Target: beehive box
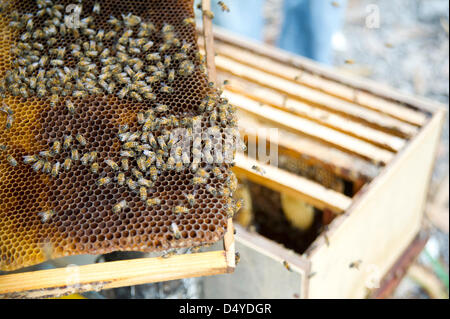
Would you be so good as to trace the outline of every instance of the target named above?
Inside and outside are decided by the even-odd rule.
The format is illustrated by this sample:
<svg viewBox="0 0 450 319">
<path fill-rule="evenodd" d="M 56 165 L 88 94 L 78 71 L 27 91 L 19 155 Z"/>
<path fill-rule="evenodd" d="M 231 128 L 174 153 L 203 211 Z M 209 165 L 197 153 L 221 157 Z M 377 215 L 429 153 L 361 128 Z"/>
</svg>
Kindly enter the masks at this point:
<svg viewBox="0 0 450 319">
<path fill-rule="evenodd" d="M 105 288 L 233 271 L 232 237 L 233 231 L 230 216 L 233 209 L 231 194 L 235 179 L 228 162 L 217 154 L 211 155 L 208 150 L 223 141 L 226 130 L 235 127 L 236 120 L 231 106 L 221 99 L 198 49 L 192 0 L 110 1 L 68 1 L 2 1 L 0 11 L 1 146 L 0 151 L 0 271 L 11 271 L 59 257 L 83 254 L 103 254 L 114 251 L 137 251 L 166 254 L 181 248 L 194 248 L 224 240 L 225 249 L 209 254 L 192 254 L 164 259 L 159 258 L 103 265 L 91 265 L 77 269 L 78 277 L 74 284 L 67 284 L 67 274 L 64 269 L 46 272 L 0 276 L 0 295 L 38 297 L 84 290 Z M 211 117 L 220 104 L 227 118 Z M 212 24 L 205 15 L 205 32 Z M 206 11 L 210 1 L 204 1 Z"/>
<path fill-rule="evenodd" d="M 205 293 L 207 297 L 228 298 L 239 296 L 239 298 L 363 298 L 376 288 L 382 278 L 420 231 L 426 196 L 445 113 L 441 105 L 419 98 L 403 94 L 372 82 L 344 75 L 305 59 L 216 29 L 215 37 L 216 63 L 219 80 L 226 80 L 224 88 L 225 96 L 238 108 L 239 126 L 250 147 L 272 144 L 279 152 L 278 167 L 265 164 L 252 154 L 239 154 L 236 159 L 235 174 L 249 187 L 253 205 L 253 218 L 260 221 L 256 228 L 258 232 L 237 226 L 236 249 L 240 254 L 240 262 L 232 276 L 215 276 L 205 279 Z M 290 235 L 296 231 L 292 226 L 276 230 L 280 223 L 286 223 L 279 202 L 286 194 L 299 201 L 298 213 L 313 205 L 316 216 L 311 238 Z M 270 140 L 268 128 L 278 128 L 278 138 Z M 268 226 L 261 223 L 262 218 L 269 219 Z"/>
</svg>

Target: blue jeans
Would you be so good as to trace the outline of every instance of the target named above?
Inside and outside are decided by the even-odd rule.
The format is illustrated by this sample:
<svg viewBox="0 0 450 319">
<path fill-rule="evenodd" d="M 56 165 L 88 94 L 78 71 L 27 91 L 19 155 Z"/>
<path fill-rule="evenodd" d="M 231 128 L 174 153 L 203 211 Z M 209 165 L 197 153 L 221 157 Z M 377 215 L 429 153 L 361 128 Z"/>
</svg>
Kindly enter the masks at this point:
<svg viewBox="0 0 450 319">
<path fill-rule="evenodd" d="M 345 9 L 347 0 L 339 0 L 333 1 L 338 5 L 333 5 L 331 0 L 284 0 L 283 15 L 284 17 L 280 35 L 277 46 L 285 50 L 313 59 L 322 63 L 328 64 L 332 64 L 332 35 L 340 28 L 345 13 Z M 263 41 L 263 34 L 264 22 L 262 14 L 262 8 L 264 4 L 264 0 L 226 0 L 225 2 L 230 8 L 231 12 L 222 12 L 214 0 L 213 7 L 216 16 L 214 23 L 236 33 L 259 41 Z"/>
</svg>

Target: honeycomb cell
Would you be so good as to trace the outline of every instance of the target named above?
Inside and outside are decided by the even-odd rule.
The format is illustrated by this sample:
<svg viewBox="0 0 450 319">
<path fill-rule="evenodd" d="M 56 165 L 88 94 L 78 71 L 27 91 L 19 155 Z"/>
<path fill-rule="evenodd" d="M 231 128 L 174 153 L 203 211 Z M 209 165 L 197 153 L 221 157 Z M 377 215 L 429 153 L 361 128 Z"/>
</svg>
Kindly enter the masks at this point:
<svg viewBox="0 0 450 319">
<path fill-rule="evenodd" d="M 0 12 L 0 215 L 0 270 L 8 271 L 42 262 L 51 258 L 80 254 L 102 254 L 114 251 L 157 251 L 208 244 L 220 240 L 226 230 L 227 208 L 234 206 L 230 196 L 213 196 L 205 190 L 208 185 L 218 190 L 233 187 L 231 165 L 215 158 L 200 157 L 199 164 L 212 178 L 199 178 L 196 169 L 196 150 L 223 145 L 225 128 L 235 127 L 234 109 L 221 97 L 219 90 L 209 85 L 203 60 L 199 57 L 195 25 L 184 23 L 184 18 L 193 17 L 193 0 L 133 0 L 83 1 L 78 27 L 67 28 L 68 5 L 79 1 L 48 1 L 18 0 L 3 3 Z M 192 145 L 198 129 L 215 128 L 223 138 L 203 138 L 199 146 Z M 181 233 L 178 240 L 171 231 L 172 222 L 177 224 Z M 161 61 L 150 61 L 149 53 L 160 53 Z M 219 167 L 224 178 L 213 177 L 213 169 Z M 101 14 L 91 12 L 96 1 L 100 4 Z M 167 75 L 172 68 L 177 72 L 172 82 Z M 186 207 L 186 213 L 174 212 L 177 206 Z M 176 130 L 182 128 L 184 133 L 175 140 Z M 192 194 L 195 201 L 191 206 L 186 194 Z M 151 43 L 151 48 L 144 53 L 144 45 Z M 153 134 L 155 145 L 151 140 L 145 132 Z M 139 120 L 140 113 L 145 114 L 144 123 Z M 123 172 L 125 179 L 120 181 L 118 172 Z M 17 161 L 17 165 L 11 165 L 11 157 Z M 24 156 L 29 156 L 29 163 L 24 163 Z M 178 146 L 182 151 L 182 156 L 177 155 Z"/>
</svg>

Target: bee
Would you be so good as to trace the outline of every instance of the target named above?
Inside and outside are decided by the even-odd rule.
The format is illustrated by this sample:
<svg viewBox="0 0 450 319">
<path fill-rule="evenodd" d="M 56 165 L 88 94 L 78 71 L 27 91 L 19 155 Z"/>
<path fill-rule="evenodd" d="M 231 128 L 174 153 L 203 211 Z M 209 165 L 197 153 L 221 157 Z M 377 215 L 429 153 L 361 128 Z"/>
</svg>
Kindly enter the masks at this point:
<svg viewBox="0 0 450 319">
<path fill-rule="evenodd" d="M 92 8 L 93 13 L 98 14 L 100 14 L 100 4 L 97 2 L 96 2 L 93 7 L 93 10 Z"/>
<path fill-rule="evenodd" d="M 228 6 L 222 1 L 218 1 L 218 3 L 221 8 L 223 12 L 230 12 L 230 10 Z"/>
<path fill-rule="evenodd" d="M 231 196 L 231 192 L 229 188 L 227 187 L 223 187 L 225 188 L 219 189 L 218 194 L 221 196 L 227 197 Z"/>
<path fill-rule="evenodd" d="M 163 66 L 166 68 L 168 68 L 170 66 L 171 62 L 172 59 L 170 55 L 166 55 L 164 58 Z"/>
<path fill-rule="evenodd" d="M 114 26 L 115 27 L 116 27 L 120 28 L 121 26 L 121 21 L 113 16 L 109 16 L 111 17 L 107 20 L 107 24 L 108 23 Z"/>
<path fill-rule="evenodd" d="M 190 44 L 184 40 L 182 46 L 181 45 L 181 50 L 183 53 L 187 53 L 190 49 L 191 48 L 191 44 Z"/>
<path fill-rule="evenodd" d="M 55 141 L 52 146 L 52 150 L 53 154 L 57 154 L 56 155 L 60 153 L 61 147 L 61 143 L 59 141 Z"/>
<path fill-rule="evenodd" d="M 151 53 L 146 55 L 145 58 L 148 61 L 153 61 L 153 62 L 161 60 L 161 58 L 160 54 L 156 52 L 157 53 Z"/>
<path fill-rule="evenodd" d="M 7 118 L 5 126 L 6 129 L 9 130 L 11 128 L 14 121 L 14 116 L 12 115 L 8 115 Z"/>
<path fill-rule="evenodd" d="M 219 169 L 221 168 L 215 167 L 214 167 L 212 171 L 215 177 L 220 178 L 218 179 L 223 179 L 223 175 L 221 170 Z"/>
<path fill-rule="evenodd" d="M 133 27 L 141 23 L 141 18 L 135 15 L 133 15 L 130 13 L 126 16 L 122 14 L 122 17 L 124 21 L 125 26 L 128 27 Z"/>
<path fill-rule="evenodd" d="M 184 76 L 188 76 L 192 74 L 193 73 L 195 68 L 194 64 L 190 61 L 188 60 L 184 60 L 184 61 L 180 63 L 179 71 L 178 71 L 180 75 Z"/>
<path fill-rule="evenodd" d="M 101 177 L 103 178 L 99 178 L 97 181 L 97 185 L 100 186 L 104 186 L 110 183 L 111 181 L 112 180 L 108 177 Z"/>
<path fill-rule="evenodd" d="M 169 83 L 172 83 L 175 79 L 175 70 L 173 69 L 171 69 L 168 74 L 167 79 Z"/>
<path fill-rule="evenodd" d="M 161 204 L 161 200 L 158 198 L 151 198 L 146 200 L 146 205 L 149 206 L 156 206 Z"/>
<path fill-rule="evenodd" d="M 125 97 L 129 90 L 127 87 L 122 88 L 118 93 L 117 96 L 121 99 L 125 98 Z"/>
<path fill-rule="evenodd" d="M 292 270 L 289 264 L 286 260 L 283 261 L 283 265 L 288 271 L 292 271 Z"/>
<path fill-rule="evenodd" d="M 147 188 L 145 186 L 141 186 L 139 190 L 140 195 L 140 199 L 143 201 L 146 201 L 147 199 Z"/>
<path fill-rule="evenodd" d="M 137 188 L 137 184 L 133 179 L 129 178 L 127 178 L 126 183 L 130 190 L 135 190 Z"/>
<path fill-rule="evenodd" d="M 183 162 L 179 161 L 177 161 L 175 165 L 175 169 L 177 173 L 180 173 L 184 168 Z"/>
<path fill-rule="evenodd" d="M 193 207 L 196 203 L 195 196 L 192 194 L 189 194 L 185 195 L 185 196 L 190 206 Z"/>
<path fill-rule="evenodd" d="M 132 171 L 131 171 L 134 176 L 138 179 L 143 178 L 143 174 L 137 169 L 136 168 L 132 168 Z"/>
<path fill-rule="evenodd" d="M 150 169 L 150 174 L 151 180 L 155 182 L 157 179 L 158 175 L 158 171 L 156 167 L 155 166 L 151 166 Z"/>
<path fill-rule="evenodd" d="M 214 20 L 214 13 L 212 11 L 208 10 L 203 10 L 203 14 L 208 18 L 212 20 L 213 18 Z"/>
<path fill-rule="evenodd" d="M 50 151 L 43 151 L 39 152 L 39 155 L 42 157 L 48 158 L 53 157 L 53 153 Z"/>
<path fill-rule="evenodd" d="M 23 162 L 26 164 L 31 164 L 39 160 L 39 157 L 35 155 L 30 155 L 32 156 L 23 156 Z"/>
<path fill-rule="evenodd" d="M 173 88 L 168 86 L 163 83 L 161 83 L 161 86 L 160 91 L 163 93 L 169 94 L 173 93 L 174 89 Z"/>
<path fill-rule="evenodd" d="M 125 182 L 125 174 L 123 172 L 119 172 L 116 178 L 117 182 L 120 186 L 123 186 Z"/>
<path fill-rule="evenodd" d="M 235 212 L 233 207 L 232 206 L 228 206 L 227 204 L 226 209 L 226 213 L 228 218 L 232 218 L 234 216 L 234 212 Z"/>
<path fill-rule="evenodd" d="M 136 141 L 138 138 L 139 140 L 139 138 L 141 134 L 140 132 L 134 132 L 132 133 L 128 136 L 128 137 L 127 141 L 129 142 Z"/>
<path fill-rule="evenodd" d="M 45 223 L 51 219 L 54 214 L 54 210 L 46 210 L 48 211 L 43 211 L 38 213 L 38 215 L 41 219 L 41 222 L 44 223 Z"/>
<path fill-rule="evenodd" d="M 44 164 L 44 160 L 39 160 L 32 165 L 32 169 L 36 172 L 37 172 L 42 168 Z"/>
<path fill-rule="evenodd" d="M 191 17 L 187 18 L 186 17 L 183 21 L 183 25 L 187 26 L 190 25 L 194 25 L 195 23 L 195 19 Z"/>
<path fill-rule="evenodd" d="M 7 159 L 7 161 L 9 164 L 10 165 L 14 167 L 16 167 L 18 164 L 17 160 L 11 155 L 8 155 L 6 159 Z"/>
<path fill-rule="evenodd" d="M 217 196 L 217 190 L 213 187 L 210 185 L 206 185 L 206 191 L 208 191 L 211 195 L 216 196 Z"/>
<path fill-rule="evenodd" d="M 187 213 L 189 211 L 188 208 L 187 208 L 183 206 L 175 206 L 172 211 L 174 212 L 172 213 L 178 214 Z"/>
<path fill-rule="evenodd" d="M 149 188 L 153 186 L 153 183 L 149 180 L 146 179 L 142 177 L 138 179 L 138 184 L 142 186 L 148 187 Z"/>
<path fill-rule="evenodd" d="M 142 46 L 142 51 L 144 52 L 148 52 L 146 51 L 150 50 L 151 47 L 153 47 L 154 43 L 153 41 L 149 41 Z"/>
<path fill-rule="evenodd" d="M 118 213 L 120 212 L 127 207 L 127 203 L 126 200 L 123 200 L 121 201 L 115 205 L 113 206 L 112 210 L 114 213 Z"/>
<path fill-rule="evenodd" d="M 93 162 L 95 163 L 92 163 L 90 169 L 92 173 L 97 174 L 99 169 L 99 164 L 97 162 Z"/>
<path fill-rule="evenodd" d="M 88 153 L 88 162 L 90 163 L 94 162 L 97 158 L 98 154 L 96 151 L 91 151 L 93 152 Z"/>
<path fill-rule="evenodd" d="M 255 171 L 261 175 L 264 175 L 265 174 L 265 170 L 261 168 L 256 165 L 254 165 L 250 168 Z"/>
<path fill-rule="evenodd" d="M 52 166 L 50 162 L 49 161 L 45 161 L 42 169 L 43 172 L 49 174 L 51 172 L 52 168 Z"/>
<path fill-rule="evenodd" d="M 160 104 L 158 103 L 155 109 L 155 111 L 159 113 L 166 112 L 169 110 L 168 106 L 164 104 Z"/>
<path fill-rule="evenodd" d="M 201 168 L 199 169 L 198 170 L 196 174 L 199 177 L 204 178 L 208 178 L 209 176 L 209 174 L 205 169 Z"/>
<path fill-rule="evenodd" d="M 87 142 L 84 136 L 80 134 L 77 134 L 75 138 L 79 143 L 82 146 L 86 146 Z"/>
<path fill-rule="evenodd" d="M 147 167 L 146 162 L 146 157 L 144 156 L 140 156 L 137 160 L 137 164 L 140 171 L 145 172 Z"/>
<path fill-rule="evenodd" d="M 167 151 L 168 149 L 168 148 L 164 140 L 163 136 L 158 136 L 157 139 L 158 143 L 160 146 L 162 150 Z"/>
<path fill-rule="evenodd" d="M 123 148 L 128 150 L 130 149 L 137 148 L 139 144 L 138 142 L 134 141 L 131 141 L 127 142 L 123 144 Z"/>
<path fill-rule="evenodd" d="M 116 171 L 119 170 L 119 167 L 117 163 L 110 159 L 106 159 L 108 160 L 105 160 L 105 162 L 111 169 Z"/>
<path fill-rule="evenodd" d="M 71 160 L 74 161 L 78 161 L 79 159 L 79 154 L 78 150 L 74 149 L 72 149 L 71 152 Z"/>
<path fill-rule="evenodd" d="M 52 167 L 51 172 L 51 174 L 55 179 L 59 173 L 60 169 L 60 162 L 56 162 Z"/>
<path fill-rule="evenodd" d="M 87 165 L 89 157 L 89 153 L 85 153 L 81 158 L 80 160 L 83 165 Z"/>
<path fill-rule="evenodd" d="M 359 268 L 362 262 L 362 260 L 359 260 L 352 262 L 349 264 L 349 268 L 354 268 L 358 270 L 359 270 Z"/>
<path fill-rule="evenodd" d="M 170 156 L 167 160 L 167 169 L 169 170 L 173 170 L 175 167 L 175 161 L 174 157 Z"/>
<path fill-rule="evenodd" d="M 112 30 L 108 32 L 107 32 L 104 37 L 106 41 L 107 40 L 110 40 L 115 37 L 116 37 L 117 33 L 116 31 Z"/>
<path fill-rule="evenodd" d="M 78 90 L 74 90 L 72 94 L 73 97 L 85 97 L 87 95 L 86 91 Z"/>
<path fill-rule="evenodd" d="M 70 147 L 72 143 L 73 139 L 71 135 L 66 135 L 64 138 L 63 144 L 63 148 L 66 149 L 70 148 Z"/>
<path fill-rule="evenodd" d="M 198 161 L 196 161 L 194 160 L 191 165 L 190 167 L 191 171 L 191 172 L 195 173 L 198 169 L 198 165 L 199 165 Z M 207 181 L 200 182 L 200 180 L 204 180 L 200 177 L 197 177 L 200 179 L 196 181 L 199 183 L 204 183 Z M 194 185 L 197 184 L 194 180 Z"/>
<path fill-rule="evenodd" d="M 180 239 L 181 237 L 181 233 L 176 223 L 174 222 L 172 222 L 170 227 L 176 239 Z"/>
<path fill-rule="evenodd" d="M 71 158 L 66 158 L 63 163 L 62 167 L 67 171 L 69 171 L 71 167 L 72 163 L 72 162 Z"/>
<path fill-rule="evenodd" d="M 206 179 L 203 178 L 198 176 L 194 176 L 196 177 L 193 177 L 192 182 L 193 185 L 197 185 L 204 184 L 206 183 Z"/>
</svg>

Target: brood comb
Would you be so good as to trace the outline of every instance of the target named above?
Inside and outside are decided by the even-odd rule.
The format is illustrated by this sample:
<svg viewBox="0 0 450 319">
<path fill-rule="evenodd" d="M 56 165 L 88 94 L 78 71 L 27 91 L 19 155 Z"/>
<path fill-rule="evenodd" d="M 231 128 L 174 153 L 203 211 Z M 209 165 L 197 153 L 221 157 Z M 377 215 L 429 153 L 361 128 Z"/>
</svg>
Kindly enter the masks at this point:
<svg viewBox="0 0 450 319">
<path fill-rule="evenodd" d="M 236 132 L 234 110 L 208 80 L 202 56 L 198 52 L 192 0 L 140 0 L 76 1 L 25 0 L 2 2 L 0 16 L 0 148 L 0 270 L 11 270 L 38 263 L 50 258 L 79 254 L 101 254 L 113 251 L 161 251 L 176 248 L 200 246 L 221 240 L 226 230 L 226 221 L 233 213 L 233 203 L 230 196 L 237 183 L 231 171 L 231 161 L 224 161 L 230 153 L 233 158 L 235 139 L 227 140 L 226 131 Z M 222 144 L 224 152 L 209 152 Z"/>
</svg>

